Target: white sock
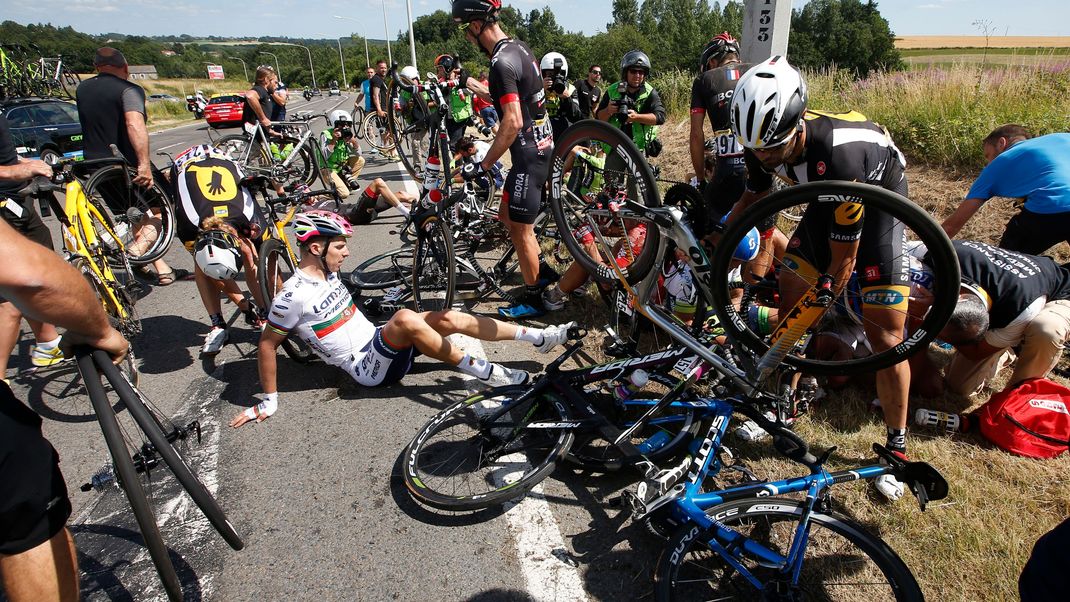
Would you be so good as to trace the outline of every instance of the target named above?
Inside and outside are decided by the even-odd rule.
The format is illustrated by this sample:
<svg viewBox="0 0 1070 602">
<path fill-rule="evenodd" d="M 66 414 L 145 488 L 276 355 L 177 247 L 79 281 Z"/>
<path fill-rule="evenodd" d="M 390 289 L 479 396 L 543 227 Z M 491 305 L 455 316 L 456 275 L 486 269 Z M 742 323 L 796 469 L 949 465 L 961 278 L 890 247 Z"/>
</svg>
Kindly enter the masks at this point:
<svg viewBox="0 0 1070 602">
<path fill-rule="evenodd" d="M 53 340 L 45 342 L 41 341 L 38 342 L 37 347 L 43 350 L 49 350 L 53 349 L 59 345 L 61 341 L 62 337 L 58 337 Z"/>
<path fill-rule="evenodd" d="M 473 357 L 469 354 L 465 354 L 461 361 L 456 366 L 464 372 L 480 379 L 485 380 L 490 376 L 492 365 L 487 359 L 483 358 Z"/>
<path fill-rule="evenodd" d="M 519 326 L 514 337 L 514 340 L 530 342 L 535 345 L 541 344 L 544 339 L 542 329 L 530 329 L 526 327 Z"/>
<path fill-rule="evenodd" d="M 396 210 L 404 216 L 408 216 L 410 214 L 410 210 L 403 205 L 400 204 L 395 207 Z"/>
</svg>

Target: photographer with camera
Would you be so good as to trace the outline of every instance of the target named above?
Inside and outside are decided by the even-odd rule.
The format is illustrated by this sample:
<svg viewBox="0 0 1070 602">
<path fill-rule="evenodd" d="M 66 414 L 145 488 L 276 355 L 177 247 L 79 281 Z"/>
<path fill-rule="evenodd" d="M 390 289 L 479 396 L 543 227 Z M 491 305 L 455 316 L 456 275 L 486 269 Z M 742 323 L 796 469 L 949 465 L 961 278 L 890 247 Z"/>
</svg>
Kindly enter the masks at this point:
<svg viewBox="0 0 1070 602">
<path fill-rule="evenodd" d="M 556 52 L 549 52 L 542 57 L 540 64 L 546 101 L 546 108 L 555 138 L 559 137 L 571 124 L 582 119 L 575 88 L 568 80 L 568 65 L 564 56 Z"/>
<path fill-rule="evenodd" d="M 625 132 L 648 157 L 656 157 L 661 153 L 662 143 L 657 138 L 657 126 L 663 124 L 666 118 L 666 111 L 659 94 L 650 84 L 646 82 L 651 66 L 648 56 L 640 50 L 633 50 L 625 54 L 621 62 L 621 81 L 610 85 L 600 101 L 596 115 L 597 119 L 606 121 Z"/>
<path fill-rule="evenodd" d="M 449 110 L 445 123 L 450 147 L 454 147 L 464 134 L 467 127 L 473 122 L 472 118 L 475 113 L 472 100 L 474 93 L 460 85 L 451 89 L 448 100 Z M 458 79 L 461 69 L 461 65 L 458 58 L 449 54 L 438 55 L 434 62 L 440 82 Z"/>
<path fill-rule="evenodd" d="M 321 133 L 321 140 L 324 154 L 327 158 L 327 167 L 322 174 L 324 180 L 333 183 L 342 199 L 348 198 L 350 192 L 360 189 L 356 179 L 365 164 L 360 147 L 354 136 L 352 116 L 344 110 L 334 110 L 329 115 L 329 120 L 332 126 Z"/>
</svg>

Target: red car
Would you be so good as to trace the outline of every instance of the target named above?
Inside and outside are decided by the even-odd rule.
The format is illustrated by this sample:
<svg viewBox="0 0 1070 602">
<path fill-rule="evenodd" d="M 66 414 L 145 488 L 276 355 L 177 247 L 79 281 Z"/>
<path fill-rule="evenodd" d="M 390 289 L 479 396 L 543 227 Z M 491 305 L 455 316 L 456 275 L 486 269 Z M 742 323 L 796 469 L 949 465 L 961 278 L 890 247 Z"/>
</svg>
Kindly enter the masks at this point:
<svg viewBox="0 0 1070 602">
<path fill-rule="evenodd" d="M 227 125 L 235 125 L 241 122 L 245 103 L 244 96 L 239 94 L 217 94 L 210 99 L 204 111 L 207 123 L 213 127 L 219 127 Z"/>
</svg>

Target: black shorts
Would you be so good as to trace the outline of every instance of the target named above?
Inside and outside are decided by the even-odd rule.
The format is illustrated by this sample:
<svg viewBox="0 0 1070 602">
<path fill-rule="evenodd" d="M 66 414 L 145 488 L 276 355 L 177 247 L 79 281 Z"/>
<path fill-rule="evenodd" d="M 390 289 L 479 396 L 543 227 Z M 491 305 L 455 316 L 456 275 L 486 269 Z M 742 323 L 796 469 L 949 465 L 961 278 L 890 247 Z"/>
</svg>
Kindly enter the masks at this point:
<svg viewBox="0 0 1070 602">
<path fill-rule="evenodd" d="M 59 469 L 59 457 L 53 447 L 42 435 L 40 417 L 15 398 L 7 385 L 0 382 L 0 481 L 3 485 L 4 492 L 0 499 L 0 554 L 12 555 L 27 551 L 47 541 L 64 527 L 71 513 L 71 506 L 64 479 Z"/>
<path fill-rule="evenodd" d="M 534 223 L 541 209 L 544 187 L 548 174 L 550 154 L 539 155 L 533 150 L 520 153 L 512 152 L 513 167 L 506 178 L 502 192 L 502 201 L 508 205 L 509 219 L 515 223 L 530 224 Z"/>
<path fill-rule="evenodd" d="M 714 180 L 705 187 L 704 198 L 710 213 L 711 220 L 719 221 L 721 217 L 729 212 L 745 190 L 746 170 L 745 165 L 741 162 L 732 162 L 724 160 L 717 162 Z"/>
<path fill-rule="evenodd" d="M 34 206 L 32 198 L 21 199 L 23 200 L 9 199 L 4 200 L 5 207 L 0 210 L 0 215 L 16 230 L 31 240 L 49 249 L 54 250 L 51 232 L 42 220 Z M 17 206 L 16 210 L 12 211 L 6 203 L 13 203 Z"/>
<path fill-rule="evenodd" d="M 1019 213 L 1012 217 L 1008 223 L 998 246 L 1005 249 L 1027 254 L 1040 255 L 1056 244 L 1065 241 L 1070 242 L 1070 212 L 1050 214 L 1038 214 L 1023 208 Z"/>
</svg>

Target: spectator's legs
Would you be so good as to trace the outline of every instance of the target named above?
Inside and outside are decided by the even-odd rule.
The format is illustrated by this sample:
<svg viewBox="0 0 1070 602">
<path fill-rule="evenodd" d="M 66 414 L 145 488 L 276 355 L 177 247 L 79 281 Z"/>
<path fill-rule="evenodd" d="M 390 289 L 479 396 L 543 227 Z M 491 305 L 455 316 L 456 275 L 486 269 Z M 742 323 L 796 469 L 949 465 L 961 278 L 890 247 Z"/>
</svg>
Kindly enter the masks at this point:
<svg viewBox="0 0 1070 602">
<path fill-rule="evenodd" d="M 363 156 L 358 155 L 356 156 L 352 156 L 346 161 L 353 178 L 358 178 L 366 162 Z"/>
<path fill-rule="evenodd" d="M 322 175 L 325 180 L 333 184 L 338 193 L 340 199 L 345 200 L 350 196 L 350 192 L 342 177 L 337 173 L 329 169 L 322 169 Z"/>
<path fill-rule="evenodd" d="M 1010 350 L 1003 350 L 979 361 L 972 360 L 959 353 L 955 353 L 947 369 L 945 378 L 947 390 L 956 394 L 967 396 L 977 392 L 1005 366 L 1014 361 L 1016 355 Z"/>
<path fill-rule="evenodd" d="M 1067 233 L 1070 229 L 1070 212 L 1053 214 L 1039 214 L 1023 209 L 1010 219 L 998 246 L 1005 249 L 1033 255 L 1041 255 L 1054 245 L 1067 240 Z"/>
<path fill-rule="evenodd" d="M 77 565 L 77 555 L 73 539 L 67 529 L 63 528 L 48 540 L 22 553 L 10 555 L 0 555 L 0 572 L 7 597 L 11 602 L 64 601 L 77 601 L 79 597 L 79 575 Z"/>
<path fill-rule="evenodd" d="M 1028 378 L 1044 377 L 1059 361 L 1065 343 L 1070 336 L 1070 300 L 1058 300 L 1047 303 L 1042 310 L 1026 328 L 1017 362 L 1009 383 L 1015 385 Z"/>
</svg>

